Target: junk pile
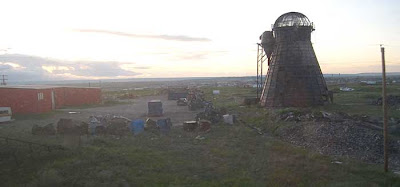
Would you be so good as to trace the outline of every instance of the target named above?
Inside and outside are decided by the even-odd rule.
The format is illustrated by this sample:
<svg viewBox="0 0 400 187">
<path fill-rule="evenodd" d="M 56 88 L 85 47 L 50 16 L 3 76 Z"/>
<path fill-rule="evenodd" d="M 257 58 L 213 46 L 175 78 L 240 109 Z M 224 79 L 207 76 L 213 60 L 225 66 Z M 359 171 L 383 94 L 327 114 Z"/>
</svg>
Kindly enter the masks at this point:
<svg viewBox="0 0 400 187">
<path fill-rule="evenodd" d="M 288 121 L 295 122 L 290 125 L 278 127 L 274 132 L 283 139 L 296 145 L 313 149 L 323 154 L 338 156 L 345 156 L 373 163 L 383 163 L 383 144 L 382 126 L 379 119 L 363 116 L 356 115 L 352 116 L 344 113 L 312 112 L 308 111 L 289 111 L 278 114 L 278 121 Z M 400 140 L 389 139 L 389 145 L 391 165 L 400 168 Z"/>
<path fill-rule="evenodd" d="M 170 118 L 159 119 L 156 121 L 149 118 L 147 120 L 139 119 L 131 120 L 125 117 L 121 116 L 115 116 L 108 115 L 104 116 L 92 116 L 89 118 L 90 124 L 90 131 L 92 135 L 112 135 L 125 136 L 131 133 L 135 135 L 141 134 L 146 131 L 156 134 L 160 133 L 165 134 L 169 132 L 171 128 L 172 124 Z"/>
<path fill-rule="evenodd" d="M 160 119 L 156 121 L 149 118 L 145 121 L 143 119 L 139 119 L 131 120 L 127 118 L 120 116 L 114 116 L 110 119 L 109 116 L 104 117 L 100 116 L 93 116 L 90 118 L 95 118 L 96 120 L 91 119 L 95 125 L 95 134 L 100 135 L 116 135 L 123 136 L 128 135 L 131 133 L 135 135 L 141 134 L 146 131 L 156 134 L 160 132 L 163 134 L 165 134 L 169 132 L 172 125 L 170 118 Z"/>
<path fill-rule="evenodd" d="M 400 96 L 388 95 L 387 98 L 386 102 L 388 106 L 393 107 L 399 107 L 400 105 Z M 372 103 L 375 105 L 382 105 L 383 101 L 382 102 L 382 97 L 381 97 Z"/>
<path fill-rule="evenodd" d="M 201 119 L 207 120 L 214 124 L 224 121 L 223 120 L 222 114 L 225 114 L 225 112 L 220 112 L 222 111 L 216 108 L 215 108 L 211 102 L 206 102 L 205 106 L 204 111 L 197 114 L 196 115 L 196 121 L 198 121 L 203 120 Z"/>
<path fill-rule="evenodd" d="M 205 107 L 205 105 L 204 92 L 194 89 L 190 90 L 187 96 L 187 102 L 188 108 L 190 111 L 194 111 Z"/>
<path fill-rule="evenodd" d="M 99 115 L 100 116 L 89 116 L 89 123 L 74 120 L 70 119 L 60 118 L 55 129 L 52 123 L 42 127 L 38 125 L 33 125 L 32 130 L 32 135 L 55 135 L 55 134 L 72 136 L 91 135 L 104 135 L 125 136 L 131 134 L 137 135 L 143 133 L 144 131 L 148 131 L 157 134 L 159 133 L 164 134 L 168 134 L 172 126 L 172 123 L 170 118 L 159 119 L 155 121 L 149 118 L 145 121 L 140 119 L 131 120 L 125 117 L 121 116 L 117 116 L 107 115 L 103 116 Z"/>
<path fill-rule="evenodd" d="M 227 114 L 226 110 L 222 108 L 223 109 L 219 109 L 215 108 L 211 102 L 204 102 L 204 111 L 201 112 L 197 114 L 196 113 L 196 117 L 195 121 L 185 121 L 183 124 L 183 128 L 185 131 L 192 132 L 197 130 L 201 132 L 209 132 L 211 129 L 211 125 L 214 124 L 218 124 L 223 122 L 227 124 L 233 125 L 236 121 L 236 119 L 235 115 Z"/>
</svg>

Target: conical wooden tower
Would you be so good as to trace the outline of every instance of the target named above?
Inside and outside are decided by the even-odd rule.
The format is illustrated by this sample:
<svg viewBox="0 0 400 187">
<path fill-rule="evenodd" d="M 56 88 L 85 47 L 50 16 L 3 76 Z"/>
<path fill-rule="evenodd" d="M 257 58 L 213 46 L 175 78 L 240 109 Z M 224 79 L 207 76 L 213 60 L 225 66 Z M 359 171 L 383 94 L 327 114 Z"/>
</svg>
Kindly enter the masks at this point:
<svg viewBox="0 0 400 187">
<path fill-rule="evenodd" d="M 264 46 L 274 48 L 270 59 L 270 63 L 263 88 L 262 94 L 260 100 L 262 106 L 269 107 L 304 107 L 318 105 L 322 105 L 327 100 L 328 92 L 327 87 L 311 43 L 311 33 L 314 29 L 313 25 L 305 15 L 297 12 L 290 12 L 280 16 L 273 26 L 273 32 L 275 40 L 274 46 Z"/>
</svg>

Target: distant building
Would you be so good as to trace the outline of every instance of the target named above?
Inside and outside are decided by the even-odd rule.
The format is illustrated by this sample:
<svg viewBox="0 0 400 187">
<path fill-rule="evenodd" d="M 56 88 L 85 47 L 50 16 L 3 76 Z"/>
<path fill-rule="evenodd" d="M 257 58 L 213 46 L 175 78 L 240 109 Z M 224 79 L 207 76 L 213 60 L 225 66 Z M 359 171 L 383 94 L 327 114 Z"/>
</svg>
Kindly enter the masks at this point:
<svg viewBox="0 0 400 187">
<path fill-rule="evenodd" d="M 57 109 L 67 106 L 79 106 L 89 104 L 97 104 L 101 103 L 101 89 L 99 88 L 66 87 L 43 85 L 25 85 L 21 86 L 0 86 L 0 107 L 11 107 L 13 114 L 45 113 Z"/>
<path fill-rule="evenodd" d="M 360 82 L 368 85 L 373 85 L 377 84 L 377 81 L 362 81 Z"/>
</svg>

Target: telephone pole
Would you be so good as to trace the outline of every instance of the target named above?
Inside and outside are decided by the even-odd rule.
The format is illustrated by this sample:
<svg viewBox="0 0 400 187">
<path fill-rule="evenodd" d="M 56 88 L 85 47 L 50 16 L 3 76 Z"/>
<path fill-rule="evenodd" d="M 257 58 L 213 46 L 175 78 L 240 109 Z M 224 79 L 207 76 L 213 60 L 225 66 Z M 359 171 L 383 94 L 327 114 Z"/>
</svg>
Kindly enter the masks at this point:
<svg viewBox="0 0 400 187">
<path fill-rule="evenodd" d="M 388 121 L 387 116 L 388 118 L 387 106 L 386 87 L 386 79 L 385 60 L 385 51 L 383 45 L 381 45 L 382 63 L 382 96 L 383 116 L 383 125 L 384 147 L 384 171 L 387 172 L 388 172 L 388 142 L 387 125 Z"/>
<path fill-rule="evenodd" d="M 7 85 L 6 80 L 8 80 L 7 77 L 7 75 L 1 75 L 2 79 L 1 77 L 1 81 L 0 85 Z"/>
</svg>

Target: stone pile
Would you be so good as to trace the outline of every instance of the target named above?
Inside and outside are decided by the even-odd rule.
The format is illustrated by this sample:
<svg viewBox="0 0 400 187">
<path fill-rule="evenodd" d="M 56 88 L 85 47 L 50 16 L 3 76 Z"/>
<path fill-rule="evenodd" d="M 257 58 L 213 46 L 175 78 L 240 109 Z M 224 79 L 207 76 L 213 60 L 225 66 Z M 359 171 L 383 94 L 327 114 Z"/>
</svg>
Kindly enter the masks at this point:
<svg viewBox="0 0 400 187">
<path fill-rule="evenodd" d="M 312 112 L 287 112 L 281 113 L 278 117 L 278 121 L 291 121 L 295 123 L 281 128 L 279 128 L 275 131 L 281 138 L 296 145 L 313 149 L 323 154 L 338 156 L 344 156 L 361 160 L 373 163 L 383 163 L 383 138 L 381 120 L 367 116 L 354 115 L 354 117 L 344 113 Z M 400 140 L 392 137 L 389 141 L 389 153 L 392 167 L 400 168 Z"/>
</svg>

